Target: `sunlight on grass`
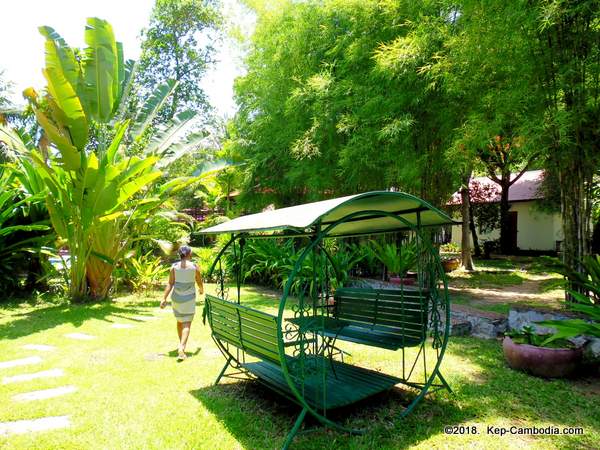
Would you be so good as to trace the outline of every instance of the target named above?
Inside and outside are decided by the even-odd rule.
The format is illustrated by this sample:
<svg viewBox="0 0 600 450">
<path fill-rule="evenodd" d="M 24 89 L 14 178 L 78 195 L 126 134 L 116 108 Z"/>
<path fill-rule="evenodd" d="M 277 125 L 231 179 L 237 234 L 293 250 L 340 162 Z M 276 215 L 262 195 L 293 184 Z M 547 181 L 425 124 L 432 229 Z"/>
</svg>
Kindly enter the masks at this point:
<svg viewBox="0 0 600 450">
<path fill-rule="evenodd" d="M 26 344 L 46 344 L 56 346 L 56 351 L 40 354 L 44 361 L 34 366 L 1 369 L 0 377 L 59 368 L 65 372 L 65 376 L 2 385 L 0 391 L 0 422 L 57 415 L 69 415 L 73 424 L 71 428 L 28 435 L 0 437 L 0 447 L 23 449 L 36 448 L 135 448 L 264 449 L 279 448 L 299 411 L 298 407 L 255 382 L 228 379 L 218 386 L 212 385 L 224 362 L 199 314 L 193 324 L 189 351 L 198 353 L 179 365 L 172 355 L 177 342 L 172 314 L 157 312 L 159 292 L 144 296 L 123 295 L 114 302 L 90 306 L 74 306 L 66 304 L 12 305 L 0 307 L 0 352 L 2 361 L 32 356 L 37 353 L 21 348 Z M 461 448 L 473 446 L 489 448 L 525 447 L 534 448 L 593 447 L 600 439 L 600 419 L 598 396 L 585 394 L 566 381 L 544 381 L 507 369 L 499 343 L 468 338 L 451 339 L 442 369 L 455 394 L 439 392 L 424 400 L 411 415 L 402 420 L 398 418 L 413 393 L 397 388 L 331 414 L 332 419 L 368 429 L 364 436 L 351 436 L 325 429 L 299 435 L 294 442 L 294 449 L 357 449 L 418 447 Z M 497 437 L 485 434 L 485 424 L 528 425 L 577 425 L 585 428 L 584 436 Z M 346 361 L 397 375 L 401 369 L 400 353 L 343 342 L 342 348 L 352 355 Z M 13 402 L 12 397 L 19 393 L 68 385 L 77 386 L 78 392 L 52 399 L 23 403 Z M 278 294 L 258 288 L 247 288 L 241 293 L 252 304 L 273 313 L 278 303 Z M 472 423 L 480 431 L 477 436 L 444 435 L 443 426 Z M 68 340 L 63 335 L 74 332 L 97 336 L 93 341 Z M 111 323 L 127 323 L 135 326 L 130 329 L 113 329 Z M 157 317 L 145 322 L 134 317 Z M 434 362 L 434 354 L 429 352 L 428 365 Z"/>
</svg>

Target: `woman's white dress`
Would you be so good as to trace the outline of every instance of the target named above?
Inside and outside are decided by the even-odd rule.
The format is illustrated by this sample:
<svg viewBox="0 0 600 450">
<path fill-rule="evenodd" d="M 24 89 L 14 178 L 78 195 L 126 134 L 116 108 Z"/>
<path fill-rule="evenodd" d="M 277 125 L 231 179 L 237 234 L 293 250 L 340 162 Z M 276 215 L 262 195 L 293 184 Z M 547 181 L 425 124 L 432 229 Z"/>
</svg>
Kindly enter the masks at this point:
<svg viewBox="0 0 600 450">
<path fill-rule="evenodd" d="M 171 296 L 173 311 L 178 322 L 191 322 L 194 318 L 196 302 L 196 283 L 195 279 L 196 273 L 196 266 L 188 260 L 184 269 L 179 261 L 173 265 L 175 280 L 174 287 Z"/>
</svg>

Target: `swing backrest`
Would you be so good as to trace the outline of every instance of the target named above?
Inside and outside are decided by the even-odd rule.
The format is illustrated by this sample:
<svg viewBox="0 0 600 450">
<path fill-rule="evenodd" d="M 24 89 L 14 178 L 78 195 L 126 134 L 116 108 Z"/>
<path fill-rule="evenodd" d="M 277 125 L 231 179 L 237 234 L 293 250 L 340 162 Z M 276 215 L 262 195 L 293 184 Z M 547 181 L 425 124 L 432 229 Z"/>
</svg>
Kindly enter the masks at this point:
<svg viewBox="0 0 600 450">
<path fill-rule="evenodd" d="M 425 338 L 427 329 L 429 304 L 429 294 L 428 290 L 408 289 L 376 289 L 354 288 L 338 288 L 335 293 L 335 301 L 334 316 L 338 319 L 348 321 L 355 327 L 378 333 L 392 334 L 398 342 L 403 340 L 420 342 Z"/>
<path fill-rule="evenodd" d="M 242 350 L 248 354 L 280 365 L 279 357 L 277 327 L 277 318 L 266 313 L 207 294 L 206 299 L 207 315 L 213 336 L 221 341 L 226 342 Z"/>
</svg>

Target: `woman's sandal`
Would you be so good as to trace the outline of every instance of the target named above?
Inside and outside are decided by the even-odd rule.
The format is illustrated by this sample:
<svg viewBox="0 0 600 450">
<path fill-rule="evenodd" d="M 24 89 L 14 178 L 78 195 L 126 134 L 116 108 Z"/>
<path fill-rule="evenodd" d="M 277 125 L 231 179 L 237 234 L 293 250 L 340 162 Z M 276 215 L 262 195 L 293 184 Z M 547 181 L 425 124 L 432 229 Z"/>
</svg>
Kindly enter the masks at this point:
<svg viewBox="0 0 600 450">
<path fill-rule="evenodd" d="M 187 356 L 183 350 L 179 350 L 177 359 L 178 361 L 182 361 L 186 359 L 187 357 Z"/>
</svg>

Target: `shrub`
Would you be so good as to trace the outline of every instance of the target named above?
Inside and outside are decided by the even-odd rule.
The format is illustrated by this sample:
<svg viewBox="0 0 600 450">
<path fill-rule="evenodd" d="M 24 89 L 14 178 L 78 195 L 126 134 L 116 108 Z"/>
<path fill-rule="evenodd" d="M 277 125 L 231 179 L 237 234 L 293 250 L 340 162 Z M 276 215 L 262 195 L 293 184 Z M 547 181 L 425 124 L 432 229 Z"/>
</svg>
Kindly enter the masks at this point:
<svg viewBox="0 0 600 450">
<path fill-rule="evenodd" d="M 153 255 L 151 251 L 137 256 L 135 252 L 131 252 L 123 259 L 122 270 L 122 281 L 135 292 L 147 291 L 159 287 L 167 275 L 169 268 L 163 264 L 162 258 Z"/>
</svg>

